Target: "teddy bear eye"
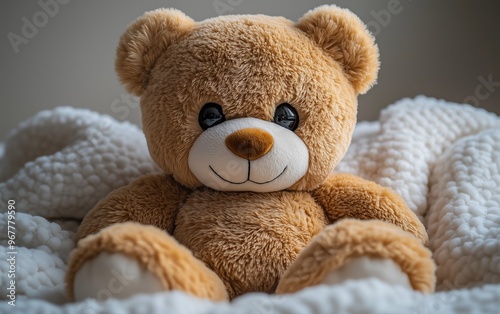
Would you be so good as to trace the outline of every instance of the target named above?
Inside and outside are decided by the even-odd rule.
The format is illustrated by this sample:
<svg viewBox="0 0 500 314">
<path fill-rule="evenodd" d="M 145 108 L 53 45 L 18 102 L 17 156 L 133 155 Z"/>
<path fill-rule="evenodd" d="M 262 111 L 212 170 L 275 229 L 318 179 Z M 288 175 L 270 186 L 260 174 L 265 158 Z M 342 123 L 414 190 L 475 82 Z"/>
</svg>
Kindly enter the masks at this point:
<svg viewBox="0 0 500 314">
<path fill-rule="evenodd" d="M 276 108 L 274 116 L 274 122 L 279 125 L 292 131 L 294 131 L 298 127 L 299 121 L 299 117 L 297 112 L 293 106 L 288 103 L 282 103 Z"/>
<path fill-rule="evenodd" d="M 198 119 L 199 123 L 203 130 L 205 130 L 216 125 L 221 123 L 225 121 L 225 117 L 223 113 L 222 108 L 219 104 L 210 102 L 204 105 L 200 111 Z"/>
</svg>

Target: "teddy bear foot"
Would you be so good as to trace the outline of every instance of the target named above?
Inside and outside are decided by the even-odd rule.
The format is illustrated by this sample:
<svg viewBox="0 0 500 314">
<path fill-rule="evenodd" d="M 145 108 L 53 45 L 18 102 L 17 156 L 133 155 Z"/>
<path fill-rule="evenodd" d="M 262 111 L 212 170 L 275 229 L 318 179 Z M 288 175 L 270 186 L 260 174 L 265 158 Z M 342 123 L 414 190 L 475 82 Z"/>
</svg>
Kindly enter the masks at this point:
<svg viewBox="0 0 500 314">
<path fill-rule="evenodd" d="M 128 222 L 113 225 L 103 229 L 98 233 L 87 237 L 81 240 L 72 255 L 69 264 L 66 278 L 67 292 L 70 298 L 78 301 L 88 298 L 94 298 L 102 301 L 111 298 L 126 298 L 136 294 L 149 293 L 172 290 L 179 290 L 198 297 L 214 300 L 228 300 L 227 291 L 221 279 L 201 262 L 193 256 L 191 252 L 164 231 L 155 227 Z"/>
<path fill-rule="evenodd" d="M 388 283 L 403 286 L 411 289 L 412 287 L 407 274 L 402 271 L 399 265 L 390 259 L 371 258 L 366 256 L 354 258 L 344 265 L 327 274 L 319 283 L 330 285 L 340 284 L 348 280 L 357 280 L 371 278 L 377 278 Z"/>
<path fill-rule="evenodd" d="M 337 284 L 352 279 L 378 278 L 387 282 L 405 286 L 421 292 L 433 292 L 435 283 L 435 266 L 431 258 L 431 253 L 416 237 L 394 225 L 382 221 L 370 220 L 365 221 L 350 219 L 344 219 L 324 229 L 299 255 L 295 261 L 287 270 L 282 277 L 276 289 L 276 293 L 291 293 L 307 287 L 322 284 Z"/>
<path fill-rule="evenodd" d="M 140 265 L 137 260 L 120 253 L 114 253 L 102 252 L 98 256 L 84 264 L 78 271 L 75 276 L 74 283 L 74 296 L 76 301 L 80 301 L 88 298 L 95 298 L 100 301 L 104 301 L 110 298 L 124 299 L 136 294 L 145 293 L 153 293 L 165 290 L 159 278 L 155 275 Z"/>
</svg>

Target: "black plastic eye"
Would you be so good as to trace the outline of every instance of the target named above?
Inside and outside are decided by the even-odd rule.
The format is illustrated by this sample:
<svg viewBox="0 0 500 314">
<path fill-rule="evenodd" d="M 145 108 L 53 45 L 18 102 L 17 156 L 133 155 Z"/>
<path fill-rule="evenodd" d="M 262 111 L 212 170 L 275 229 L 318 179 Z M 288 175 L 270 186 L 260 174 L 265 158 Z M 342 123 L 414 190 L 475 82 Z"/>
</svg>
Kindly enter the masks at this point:
<svg viewBox="0 0 500 314">
<path fill-rule="evenodd" d="M 225 117 L 222 110 L 221 106 L 215 103 L 206 103 L 200 111 L 198 119 L 199 123 L 203 130 L 205 130 L 216 125 L 221 123 L 225 121 Z"/>
<path fill-rule="evenodd" d="M 298 127 L 299 121 L 299 117 L 297 112 L 293 106 L 287 103 L 282 103 L 276 108 L 274 118 L 274 122 L 279 125 L 292 131 L 294 131 Z"/>
</svg>

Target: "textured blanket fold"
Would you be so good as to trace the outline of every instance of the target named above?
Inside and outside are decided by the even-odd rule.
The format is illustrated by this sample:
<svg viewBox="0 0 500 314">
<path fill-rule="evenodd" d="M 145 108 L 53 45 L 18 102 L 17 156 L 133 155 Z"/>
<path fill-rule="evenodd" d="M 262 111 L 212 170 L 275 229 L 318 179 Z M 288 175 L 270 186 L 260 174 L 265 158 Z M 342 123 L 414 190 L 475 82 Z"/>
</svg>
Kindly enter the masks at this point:
<svg viewBox="0 0 500 314">
<path fill-rule="evenodd" d="M 0 215 L 1 256 L 7 254 L 7 201 L 16 201 L 16 309 L 30 312 L 34 309 L 55 313 L 141 312 L 210 313 L 321 313 L 370 312 L 389 313 L 495 312 L 500 305 L 500 117 L 468 105 L 458 105 L 423 97 L 400 101 L 384 110 L 378 122 L 358 123 L 349 152 L 335 171 L 353 173 L 393 189 L 399 193 L 427 227 L 430 239 L 429 244 L 437 264 L 438 293 L 425 295 L 375 280 L 351 281 L 335 287 L 320 286 L 309 288 L 294 295 L 276 296 L 254 293 L 237 298 L 233 303 L 212 303 L 175 292 L 138 296 L 130 300 L 99 303 L 93 300 L 65 305 L 63 278 L 69 254 L 74 246 L 74 237 L 78 222 L 95 203 L 111 191 L 145 174 L 159 171 L 149 156 L 143 134 L 136 126 L 82 109 L 62 108 L 42 112 L 26 121 L 10 133 L 0 149 L 0 197 L 3 208 Z M 0 261 L 0 289 L 5 292 L 9 284 L 6 274 L 9 264 L 4 257 Z M 2 293 L 0 307 L 2 313 L 12 310 L 6 299 L 6 293 Z"/>
</svg>

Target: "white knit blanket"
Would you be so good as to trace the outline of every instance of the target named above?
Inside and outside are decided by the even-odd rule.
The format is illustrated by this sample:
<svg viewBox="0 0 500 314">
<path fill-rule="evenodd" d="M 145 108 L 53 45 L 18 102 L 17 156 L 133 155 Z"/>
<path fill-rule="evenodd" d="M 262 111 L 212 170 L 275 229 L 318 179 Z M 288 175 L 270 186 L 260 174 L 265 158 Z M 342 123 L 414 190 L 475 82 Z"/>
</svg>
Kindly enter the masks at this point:
<svg viewBox="0 0 500 314">
<path fill-rule="evenodd" d="M 292 295 L 274 296 L 258 293 L 247 294 L 229 303 L 215 303 L 194 298 L 179 292 L 166 292 L 153 295 L 140 295 L 128 300 L 110 300 L 102 304 L 92 299 L 79 303 L 66 303 L 63 280 L 69 254 L 74 246 L 74 237 L 78 222 L 94 204 L 112 190 L 142 175 L 158 171 L 148 155 L 144 137 L 139 129 L 128 123 L 118 122 L 107 116 L 80 109 L 62 108 L 41 112 L 11 132 L 0 149 L 0 257 L 0 313 L 30 313 L 34 311 L 53 313 L 349 313 L 443 313 L 498 312 L 500 308 L 500 118 L 482 110 L 464 105 L 458 105 L 423 97 L 400 101 L 384 110 L 378 122 L 358 123 L 349 152 L 335 171 L 350 172 L 393 189 L 401 195 L 426 225 L 437 266 L 437 293 L 425 295 L 373 279 L 347 282 L 337 286 L 320 286 L 309 288 Z M 15 248 L 8 247 L 7 206 L 9 200 L 15 201 L 15 239 Z M 10 280 L 7 276 L 12 267 L 6 259 L 15 254 L 15 308 L 8 304 Z"/>
</svg>

